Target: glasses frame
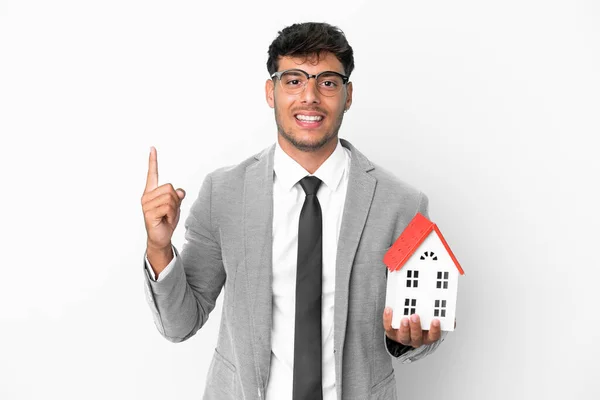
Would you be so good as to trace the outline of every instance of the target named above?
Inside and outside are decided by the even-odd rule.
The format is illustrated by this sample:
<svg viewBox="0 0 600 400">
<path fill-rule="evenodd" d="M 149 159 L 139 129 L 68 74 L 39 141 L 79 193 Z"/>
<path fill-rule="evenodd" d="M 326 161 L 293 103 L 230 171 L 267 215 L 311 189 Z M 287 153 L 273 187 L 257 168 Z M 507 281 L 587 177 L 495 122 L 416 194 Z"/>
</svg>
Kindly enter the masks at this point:
<svg viewBox="0 0 600 400">
<path fill-rule="evenodd" d="M 281 76 L 285 73 L 290 71 L 299 72 L 305 75 L 307 79 L 305 84 L 302 86 L 302 90 L 294 94 L 296 95 L 300 94 L 305 90 L 308 83 L 311 78 L 314 78 L 317 82 L 319 77 L 323 74 L 333 74 L 341 77 L 343 86 L 347 85 L 349 81 L 349 77 L 335 71 L 323 71 L 317 74 L 310 74 L 303 70 L 293 68 L 295 69 L 289 69 L 273 73 L 271 76 L 271 79 L 277 78 L 279 81 L 282 88 L 286 93 L 293 94 L 288 92 L 284 87 L 281 80 Z M 323 95 L 327 97 L 332 97 L 336 95 L 342 91 L 340 86 L 340 90 L 331 95 L 324 94 L 317 86 L 317 90 Z"/>
</svg>

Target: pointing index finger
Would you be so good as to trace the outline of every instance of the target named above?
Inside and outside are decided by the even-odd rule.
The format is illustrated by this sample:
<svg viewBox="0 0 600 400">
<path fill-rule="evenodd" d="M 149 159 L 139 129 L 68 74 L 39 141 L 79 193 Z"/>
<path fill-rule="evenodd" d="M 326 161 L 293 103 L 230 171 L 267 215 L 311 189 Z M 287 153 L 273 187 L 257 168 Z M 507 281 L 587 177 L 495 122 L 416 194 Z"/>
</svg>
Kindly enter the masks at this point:
<svg viewBox="0 0 600 400">
<path fill-rule="evenodd" d="M 147 192 L 154 190 L 158 187 L 158 172 L 157 157 L 157 153 L 156 149 L 152 146 L 150 151 L 149 160 L 147 179 L 145 190 Z"/>
</svg>

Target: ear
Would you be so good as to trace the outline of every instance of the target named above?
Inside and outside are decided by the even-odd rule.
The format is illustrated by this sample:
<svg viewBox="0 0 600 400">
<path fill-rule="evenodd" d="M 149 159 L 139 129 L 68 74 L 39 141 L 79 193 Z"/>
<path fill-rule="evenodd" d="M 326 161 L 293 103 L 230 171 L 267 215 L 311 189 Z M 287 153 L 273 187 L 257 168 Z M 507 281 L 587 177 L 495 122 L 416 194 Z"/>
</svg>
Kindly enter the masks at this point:
<svg viewBox="0 0 600 400">
<path fill-rule="evenodd" d="M 352 103 L 352 100 L 353 86 L 352 82 L 348 82 L 347 85 L 347 91 L 346 89 L 347 94 L 345 104 L 345 110 L 349 110 L 350 107 Z"/>
<path fill-rule="evenodd" d="M 275 88 L 274 83 L 272 79 L 268 79 L 265 84 L 265 90 L 266 100 L 268 104 L 271 108 L 275 108 L 274 94 L 274 90 Z"/>
</svg>

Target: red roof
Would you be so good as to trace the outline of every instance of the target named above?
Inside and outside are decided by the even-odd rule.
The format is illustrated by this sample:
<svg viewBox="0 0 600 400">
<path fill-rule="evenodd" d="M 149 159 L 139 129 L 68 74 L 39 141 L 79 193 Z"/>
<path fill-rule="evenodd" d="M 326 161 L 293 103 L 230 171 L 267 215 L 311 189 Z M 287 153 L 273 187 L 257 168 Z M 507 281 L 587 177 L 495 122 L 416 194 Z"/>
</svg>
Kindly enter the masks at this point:
<svg viewBox="0 0 600 400">
<path fill-rule="evenodd" d="M 392 246 L 386 253 L 383 260 L 390 271 L 396 271 L 401 269 L 420 245 L 428 236 L 432 231 L 436 232 L 461 275 L 464 275 L 464 272 L 437 226 L 420 213 L 417 213 L 413 219 L 408 225 Z"/>
</svg>

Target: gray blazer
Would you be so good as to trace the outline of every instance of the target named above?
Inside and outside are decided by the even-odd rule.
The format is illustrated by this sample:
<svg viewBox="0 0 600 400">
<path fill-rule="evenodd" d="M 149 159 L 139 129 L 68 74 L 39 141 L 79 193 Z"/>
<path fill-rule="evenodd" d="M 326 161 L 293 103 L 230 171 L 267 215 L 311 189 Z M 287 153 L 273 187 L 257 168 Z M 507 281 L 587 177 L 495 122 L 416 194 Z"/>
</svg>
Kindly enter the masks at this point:
<svg viewBox="0 0 600 400">
<path fill-rule="evenodd" d="M 224 295 L 219 335 L 207 379 L 204 399 L 217 400 L 264 399 L 269 373 L 271 350 L 272 306 L 272 238 L 273 184 L 274 145 L 235 166 L 218 169 L 207 176 L 185 222 L 185 243 L 172 271 L 159 282 L 152 281 L 146 273 L 146 294 L 158 330 L 168 340 L 178 342 L 189 339 L 206 321 L 223 287 Z M 347 141 L 341 139 L 342 145 L 351 151 L 350 175 L 337 252 L 334 317 L 334 345 L 337 395 L 340 399 L 397 399 L 396 384 L 391 355 L 397 356 L 402 364 L 414 361 L 435 350 L 443 339 L 431 345 L 414 349 L 395 346 L 385 339 L 382 321 L 386 289 L 386 268 L 382 261 L 384 254 L 418 211 L 426 215 L 428 202 L 424 194 L 397 179 L 372 163 Z"/>
</svg>

